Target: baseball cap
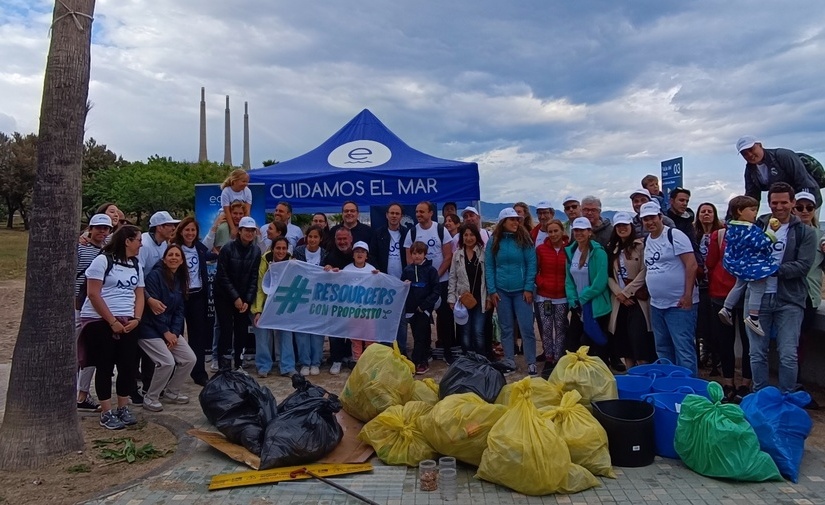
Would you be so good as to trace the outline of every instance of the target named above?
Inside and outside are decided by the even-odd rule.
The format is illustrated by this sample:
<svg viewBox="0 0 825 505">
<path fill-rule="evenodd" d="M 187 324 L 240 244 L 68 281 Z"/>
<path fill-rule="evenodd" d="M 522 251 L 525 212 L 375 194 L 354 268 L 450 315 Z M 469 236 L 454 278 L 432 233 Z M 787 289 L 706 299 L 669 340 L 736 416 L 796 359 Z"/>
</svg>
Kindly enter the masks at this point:
<svg viewBox="0 0 825 505">
<path fill-rule="evenodd" d="M 454 318 L 455 323 L 459 325 L 464 325 L 468 323 L 469 319 L 469 314 L 467 309 L 460 300 L 455 303 L 453 312 Z"/>
<path fill-rule="evenodd" d="M 576 230 L 574 229 L 591 229 L 592 227 L 589 219 L 584 217 L 579 217 L 574 219 L 570 229 Z"/>
<path fill-rule="evenodd" d="M 796 201 L 803 200 L 808 200 L 814 203 L 816 202 L 814 195 L 812 193 L 805 191 L 801 191 L 796 193 L 795 198 Z"/>
<path fill-rule="evenodd" d="M 630 198 L 633 199 L 633 197 L 637 195 L 641 195 L 645 196 L 649 199 L 652 199 L 650 193 L 647 189 L 644 188 L 640 188 L 631 193 Z"/>
<path fill-rule="evenodd" d="M 111 219 L 108 215 L 104 214 L 96 214 L 89 220 L 89 227 L 100 226 L 106 226 L 110 228 L 113 227 Z"/>
<path fill-rule="evenodd" d="M 475 207 L 472 206 L 468 206 L 463 209 L 461 213 L 462 217 L 468 212 L 470 212 L 480 216 L 480 215 L 478 211 Z"/>
<path fill-rule="evenodd" d="M 617 212 L 613 217 L 613 221 L 614 225 L 619 224 L 632 224 L 632 217 L 630 213 L 621 211 L 623 212 Z"/>
<path fill-rule="evenodd" d="M 158 211 L 151 216 L 149 223 L 150 227 L 154 227 L 163 225 L 168 224 L 177 224 L 181 221 L 175 219 L 166 211 Z"/>
<path fill-rule="evenodd" d="M 756 137 L 751 135 L 747 135 L 742 137 L 737 141 L 736 146 L 737 152 L 741 153 L 742 150 L 751 148 L 755 143 L 762 143 Z"/>
<path fill-rule="evenodd" d="M 369 253 L 369 248 L 367 243 L 363 241 L 358 241 L 353 245 L 352 250 L 359 249 L 359 248 L 364 250 Z"/>
<path fill-rule="evenodd" d="M 552 205 L 549 201 L 544 200 L 539 202 L 536 205 L 536 209 L 548 209 L 553 210 L 553 206 Z"/>
<path fill-rule="evenodd" d="M 257 226 L 255 220 L 251 217 L 242 217 L 239 223 L 238 228 L 248 228 L 257 229 Z"/>
<path fill-rule="evenodd" d="M 568 195 L 563 199 L 562 204 L 563 205 L 567 203 L 572 201 L 579 202 L 579 198 L 576 197 L 572 195 Z"/>
<path fill-rule="evenodd" d="M 646 203 L 641 206 L 640 211 L 640 217 L 643 218 L 649 216 L 654 216 L 660 214 L 661 210 L 660 205 L 656 202 L 652 201 Z"/>
<path fill-rule="evenodd" d="M 518 214 L 515 209 L 511 208 L 512 207 L 508 207 L 501 210 L 498 217 L 499 222 L 505 219 L 510 218 L 515 218 L 522 219 Z"/>
</svg>

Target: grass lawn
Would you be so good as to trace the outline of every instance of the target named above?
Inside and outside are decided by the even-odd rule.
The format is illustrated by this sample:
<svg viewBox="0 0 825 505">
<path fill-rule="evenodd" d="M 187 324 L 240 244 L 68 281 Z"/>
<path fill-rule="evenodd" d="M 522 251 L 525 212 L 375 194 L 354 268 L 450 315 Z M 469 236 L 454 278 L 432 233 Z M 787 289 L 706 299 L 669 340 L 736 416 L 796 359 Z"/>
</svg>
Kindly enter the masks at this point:
<svg viewBox="0 0 825 505">
<path fill-rule="evenodd" d="M 25 275 L 27 246 L 28 240 L 28 232 L 19 229 L 9 230 L 3 227 L 0 231 L 0 280 L 5 280 L 23 278 Z"/>
</svg>

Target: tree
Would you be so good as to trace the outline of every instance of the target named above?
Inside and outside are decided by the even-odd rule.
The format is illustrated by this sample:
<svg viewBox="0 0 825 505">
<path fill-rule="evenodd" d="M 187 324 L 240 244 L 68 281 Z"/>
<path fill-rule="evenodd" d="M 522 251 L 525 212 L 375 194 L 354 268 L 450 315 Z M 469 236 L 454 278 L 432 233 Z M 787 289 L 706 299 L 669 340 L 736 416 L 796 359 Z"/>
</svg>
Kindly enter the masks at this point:
<svg viewBox="0 0 825 505">
<path fill-rule="evenodd" d="M 32 194 L 31 225 L 27 255 L 26 285 L 21 323 L 13 355 L 4 420 L 0 428 L 0 469 L 33 468 L 49 463 L 53 457 L 82 449 L 84 444 L 75 405 L 75 382 L 76 364 L 73 316 L 73 284 L 77 258 L 76 247 L 81 191 L 81 163 L 90 71 L 91 29 L 95 0 L 58 0 L 54 6 L 52 32 L 45 72 L 37 150 L 36 191 Z"/>
<path fill-rule="evenodd" d="M 4 134 L 0 139 L 0 190 L 0 194 L 6 207 L 7 223 L 7 228 L 12 229 L 14 213 L 19 211 L 24 223 L 24 228 L 29 229 L 29 210 L 34 183 L 37 159 L 37 136 L 33 134 L 23 135 L 15 131 L 10 138 Z"/>
<path fill-rule="evenodd" d="M 262 166 L 265 167 L 266 167 L 278 164 L 280 162 L 279 161 L 272 159 L 267 159 L 262 162 Z"/>
</svg>

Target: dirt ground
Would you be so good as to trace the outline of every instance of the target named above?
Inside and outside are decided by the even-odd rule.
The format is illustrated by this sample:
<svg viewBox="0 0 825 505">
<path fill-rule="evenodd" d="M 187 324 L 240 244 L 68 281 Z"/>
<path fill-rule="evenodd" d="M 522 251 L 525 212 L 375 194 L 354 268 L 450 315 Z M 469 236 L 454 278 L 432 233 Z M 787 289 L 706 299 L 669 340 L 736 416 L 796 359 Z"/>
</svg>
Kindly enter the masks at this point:
<svg viewBox="0 0 825 505">
<path fill-rule="evenodd" d="M 0 473 L 0 505 L 27 505 L 32 504 L 69 505 L 90 499 L 107 489 L 126 483 L 146 474 L 166 462 L 172 456 L 171 452 L 164 457 L 132 463 L 112 463 L 101 456 L 101 450 L 93 448 L 94 440 L 115 437 L 131 437 L 138 447 L 150 442 L 158 450 L 176 450 L 177 444 L 175 436 L 165 428 L 153 423 L 139 423 L 136 428 L 112 432 L 100 429 L 95 414 L 81 418 L 86 446 L 84 451 L 57 459 L 49 466 L 33 471 L 17 471 Z"/>
<path fill-rule="evenodd" d="M 25 279 L 16 279 L 14 280 L 0 281 L 0 364 L 9 363 L 11 359 L 15 342 L 19 327 L 22 308 L 22 303 L 25 284 Z"/>
</svg>

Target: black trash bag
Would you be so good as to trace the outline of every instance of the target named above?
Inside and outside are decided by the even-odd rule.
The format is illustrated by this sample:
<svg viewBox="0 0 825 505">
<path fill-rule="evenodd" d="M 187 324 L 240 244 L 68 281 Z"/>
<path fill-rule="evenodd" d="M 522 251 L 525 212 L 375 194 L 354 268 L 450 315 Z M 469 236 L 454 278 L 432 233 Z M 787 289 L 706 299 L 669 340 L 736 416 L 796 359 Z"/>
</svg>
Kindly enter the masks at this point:
<svg viewBox="0 0 825 505">
<path fill-rule="evenodd" d="M 261 455 L 260 470 L 278 467 L 298 465 L 315 462 L 333 451 L 343 438 L 343 430 L 334 415 L 343 408 L 337 396 L 311 384 L 301 377 L 300 380 L 293 379 L 293 384 L 298 390 L 287 398 L 282 406 L 287 405 L 266 428 Z"/>
<path fill-rule="evenodd" d="M 494 403 L 501 390 L 506 383 L 505 375 L 483 356 L 470 352 L 452 362 L 439 384 L 439 400 L 453 394 L 474 393 L 489 403 Z"/>
<path fill-rule="evenodd" d="M 311 384 L 305 377 L 295 373 L 292 377 L 292 387 L 297 390 L 285 398 L 278 407 L 278 412 L 281 413 L 301 404 L 308 399 L 315 398 L 321 398 L 329 395 L 330 393 L 322 387 Z"/>
<path fill-rule="evenodd" d="M 267 425 L 277 417 L 277 402 L 268 388 L 260 386 L 254 379 L 243 373 L 234 371 L 225 371 L 217 374 L 208 382 L 199 395 L 199 400 L 203 411 L 208 420 L 230 441 L 241 445 L 251 452 L 257 455 L 261 454 L 263 438 Z"/>
</svg>

